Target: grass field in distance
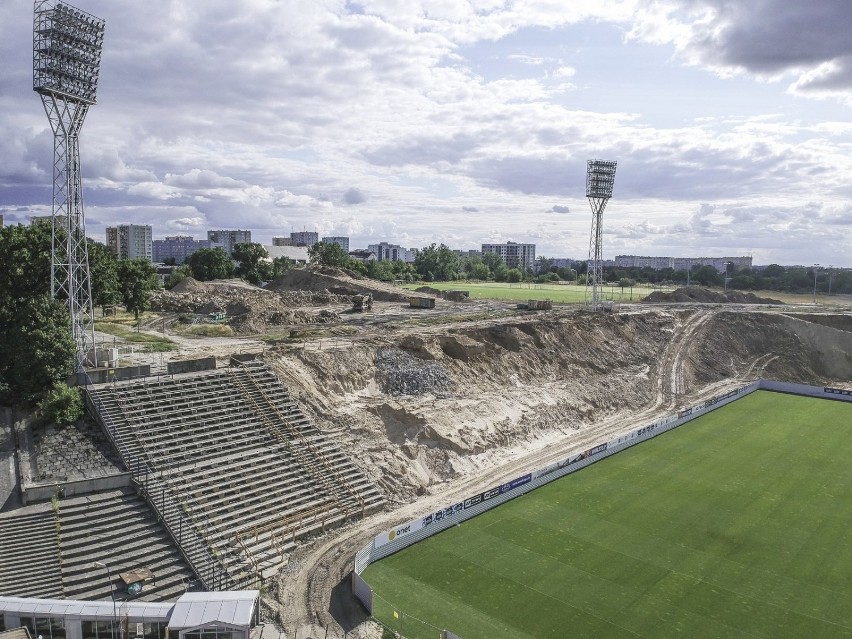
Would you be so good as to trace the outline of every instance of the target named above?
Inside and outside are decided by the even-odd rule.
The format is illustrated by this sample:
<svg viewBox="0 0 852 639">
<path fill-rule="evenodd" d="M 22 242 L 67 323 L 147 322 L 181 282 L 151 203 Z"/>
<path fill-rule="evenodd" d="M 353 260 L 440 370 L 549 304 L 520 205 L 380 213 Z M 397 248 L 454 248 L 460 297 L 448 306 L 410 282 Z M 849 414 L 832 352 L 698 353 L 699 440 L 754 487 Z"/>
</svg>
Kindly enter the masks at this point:
<svg viewBox="0 0 852 639">
<path fill-rule="evenodd" d="M 732 404 L 550 484 L 369 566 L 364 576 L 375 591 L 374 616 L 411 639 L 438 638 L 438 628 L 448 628 L 464 639 L 612 638 L 729 637 L 780 639 L 786 637 L 852 637 L 852 404 L 758 391 Z"/>
<path fill-rule="evenodd" d="M 581 303 L 585 301 L 585 286 L 571 283 L 551 284 L 523 283 L 486 282 L 452 281 L 452 282 L 421 282 L 403 285 L 406 289 L 413 290 L 422 286 L 427 286 L 441 290 L 464 290 L 469 291 L 471 299 L 505 300 L 519 302 L 525 302 L 529 300 L 550 300 L 556 303 Z M 652 289 L 646 286 L 636 286 L 624 289 L 623 297 L 621 287 L 606 285 L 603 289 L 603 299 L 619 302 L 639 301 L 655 290 L 671 291 L 672 287 Z"/>
</svg>

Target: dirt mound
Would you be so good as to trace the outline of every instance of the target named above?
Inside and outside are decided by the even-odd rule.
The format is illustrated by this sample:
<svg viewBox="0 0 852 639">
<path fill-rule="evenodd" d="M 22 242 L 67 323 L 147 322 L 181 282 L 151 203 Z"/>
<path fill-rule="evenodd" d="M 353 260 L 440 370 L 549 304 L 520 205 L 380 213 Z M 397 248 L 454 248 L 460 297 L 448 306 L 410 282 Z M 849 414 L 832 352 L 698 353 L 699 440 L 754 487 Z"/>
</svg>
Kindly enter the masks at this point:
<svg viewBox="0 0 852 639">
<path fill-rule="evenodd" d="M 281 292 L 292 291 L 302 291 L 325 292 L 338 295 L 372 294 L 375 301 L 407 301 L 408 297 L 407 291 L 379 281 L 367 279 L 355 279 L 341 269 L 326 267 L 309 267 L 304 269 L 294 269 L 270 283 L 268 290 Z"/>
<path fill-rule="evenodd" d="M 208 290 L 206 285 L 190 276 L 186 277 L 170 290 L 176 293 L 199 292 Z"/>
<path fill-rule="evenodd" d="M 783 305 L 781 301 L 770 298 L 762 298 L 750 293 L 743 293 L 739 291 L 731 291 L 727 293 L 721 293 L 704 288 L 691 286 L 679 288 L 674 291 L 667 293 L 655 290 L 642 301 L 650 303 L 696 303 L 718 303 L 755 304 Z"/>
<path fill-rule="evenodd" d="M 343 309 L 322 309 L 318 311 L 310 307 L 341 306 L 348 308 L 351 304 L 351 297 L 347 295 L 337 295 L 327 292 L 275 292 L 253 287 L 232 286 L 230 281 L 222 281 L 215 287 L 194 292 L 156 291 L 152 294 L 151 303 L 152 310 L 173 313 L 206 315 L 225 311 L 227 317 L 226 321 L 239 335 L 248 335 L 265 332 L 271 326 L 293 325 L 334 322 L 339 320 L 338 311 Z"/>
<path fill-rule="evenodd" d="M 420 293 L 436 296 L 442 296 L 442 291 L 438 289 L 427 286 L 422 286 L 415 289 L 415 292 Z"/>
</svg>

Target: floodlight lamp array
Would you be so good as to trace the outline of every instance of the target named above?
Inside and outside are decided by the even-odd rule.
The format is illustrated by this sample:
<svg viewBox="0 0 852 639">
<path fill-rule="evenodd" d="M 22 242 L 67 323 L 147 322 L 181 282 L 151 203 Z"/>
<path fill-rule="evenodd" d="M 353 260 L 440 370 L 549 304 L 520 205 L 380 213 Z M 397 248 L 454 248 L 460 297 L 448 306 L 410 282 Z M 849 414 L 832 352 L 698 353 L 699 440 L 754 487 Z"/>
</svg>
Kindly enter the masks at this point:
<svg viewBox="0 0 852 639">
<path fill-rule="evenodd" d="M 34 20 L 34 44 L 33 89 L 42 94 L 55 94 L 70 101 L 95 104 L 105 25 L 103 20 L 61 2 L 52 7 L 49 2 L 37 2 Z"/>
<path fill-rule="evenodd" d="M 589 198 L 608 199 L 612 197 L 617 161 L 593 160 L 587 160 L 586 196 Z"/>
</svg>

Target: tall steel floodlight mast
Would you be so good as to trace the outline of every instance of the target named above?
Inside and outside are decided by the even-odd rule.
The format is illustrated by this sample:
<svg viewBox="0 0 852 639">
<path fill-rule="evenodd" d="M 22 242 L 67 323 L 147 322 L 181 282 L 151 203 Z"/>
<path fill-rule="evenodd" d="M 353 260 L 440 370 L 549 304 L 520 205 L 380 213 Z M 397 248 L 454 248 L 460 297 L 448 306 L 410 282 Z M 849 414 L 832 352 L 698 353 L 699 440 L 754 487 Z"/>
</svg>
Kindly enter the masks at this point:
<svg viewBox="0 0 852 639">
<path fill-rule="evenodd" d="M 105 22 L 58 0 L 34 0 L 33 88 L 40 96 L 54 135 L 51 278 L 51 295 L 56 298 L 67 297 L 72 325 L 72 334 L 77 346 L 75 371 L 83 371 L 88 353 L 95 346 L 91 288 L 88 263 L 80 168 L 79 134 L 89 106 L 95 104 Z"/>
<path fill-rule="evenodd" d="M 603 277 L 602 260 L 602 215 L 608 201 L 612 195 L 617 161 L 587 160 L 586 196 L 589 200 L 592 212 L 592 222 L 585 294 L 586 302 L 594 312 L 600 309 L 601 302 Z"/>
</svg>

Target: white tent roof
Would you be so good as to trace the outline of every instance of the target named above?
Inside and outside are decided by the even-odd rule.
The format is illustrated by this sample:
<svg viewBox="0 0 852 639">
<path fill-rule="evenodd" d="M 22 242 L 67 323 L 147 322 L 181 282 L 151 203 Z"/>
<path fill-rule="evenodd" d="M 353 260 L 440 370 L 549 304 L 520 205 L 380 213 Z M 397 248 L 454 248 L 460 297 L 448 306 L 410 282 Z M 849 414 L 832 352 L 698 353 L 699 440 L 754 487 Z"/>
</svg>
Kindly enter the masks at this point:
<svg viewBox="0 0 852 639">
<path fill-rule="evenodd" d="M 169 627 L 175 629 L 192 628 L 215 622 L 225 625 L 244 627 L 250 627 L 259 590 L 246 590 L 244 591 L 197 592 L 186 593 L 180 597 L 174 606 L 169 622 Z"/>
<path fill-rule="evenodd" d="M 0 596 L 0 612 L 7 612 L 40 617 L 56 617 L 73 616 L 98 620 L 111 620 L 114 615 L 113 601 L 109 600 L 101 601 L 86 601 L 66 599 L 35 599 Z M 116 602 L 117 610 L 121 617 L 127 616 L 131 619 L 141 621 L 167 621 L 174 603 L 128 602 Z"/>
</svg>

